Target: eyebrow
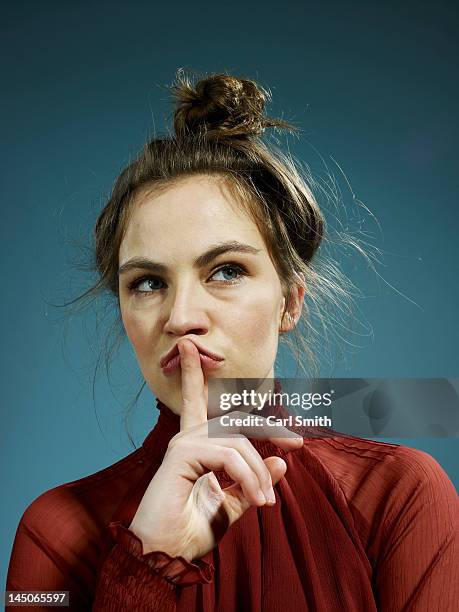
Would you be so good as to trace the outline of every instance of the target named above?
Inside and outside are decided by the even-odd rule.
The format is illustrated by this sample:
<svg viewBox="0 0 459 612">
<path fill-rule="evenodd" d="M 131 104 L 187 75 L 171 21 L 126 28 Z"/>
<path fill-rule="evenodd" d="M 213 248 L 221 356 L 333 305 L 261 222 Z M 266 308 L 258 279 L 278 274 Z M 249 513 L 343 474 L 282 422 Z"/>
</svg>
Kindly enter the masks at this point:
<svg viewBox="0 0 459 612">
<path fill-rule="evenodd" d="M 218 243 L 212 246 L 193 261 L 193 267 L 197 268 L 204 267 L 210 263 L 220 255 L 227 253 L 240 253 L 256 255 L 262 249 L 257 249 L 253 246 L 235 241 Z M 132 269 L 143 269 L 158 273 L 165 274 L 168 270 L 167 266 L 144 257 L 134 257 L 121 265 L 118 270 L 118 276 Z"/>
</svg>

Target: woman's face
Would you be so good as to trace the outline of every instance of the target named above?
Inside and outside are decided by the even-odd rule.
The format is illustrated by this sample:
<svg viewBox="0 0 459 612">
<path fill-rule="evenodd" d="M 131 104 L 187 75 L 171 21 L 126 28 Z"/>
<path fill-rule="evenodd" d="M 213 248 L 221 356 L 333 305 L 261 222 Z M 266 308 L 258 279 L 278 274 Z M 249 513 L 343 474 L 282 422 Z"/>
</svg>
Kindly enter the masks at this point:
<svg viewBox="0 0 459 612">
<path fill-rule="evenodd" d="M 119 253 L 119 294 L 121 313 L 126 332 L 136 354 L 143 375 L 151 391 L 177 414 L 181 413 L 181 367 L 166 376 L 159 361 L 182 337 L 194 340 L 202 347 L 224 358 L 217 371 L 203 368 L 205 385 L 210 377 L 227 378 L 273 378 L 281 318 L 285 302 L 279 278 L 257 227 L 247 215 L 239 209 L 220 177 L 200 175 L 182 179 L 162 192 L 139 195 L 134 202 L 132 214 Z M 212 252 L 216 247 L 227 244 L 227 250 L 221 249 L 216 256 Z M 247 252 L 236 250 L 236 243 Z"/>
</svg>

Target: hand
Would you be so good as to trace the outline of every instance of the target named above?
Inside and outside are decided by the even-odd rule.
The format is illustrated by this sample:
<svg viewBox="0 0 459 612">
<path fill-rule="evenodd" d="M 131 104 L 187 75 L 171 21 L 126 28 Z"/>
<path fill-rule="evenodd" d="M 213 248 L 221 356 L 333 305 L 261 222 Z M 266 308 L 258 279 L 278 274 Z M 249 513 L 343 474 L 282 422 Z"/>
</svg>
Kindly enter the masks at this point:
<svg viewBox="0 0 459 612">
<path fill-rule="evenodd" d="M 170 441 L 161 465 L 150 482 L 129 528 L 143 541 L 144 553 L 156 550 L 165 552 L 174 557 L 180 555 L 189 561 L 201 557 L 214 547 L 232 524 L 236 521 L 252 506 L 272 505 L 276 502 L 272 485 L 277 483 L 287 470 L 286 463 L 280 457 L 274 456 L 263 459 L 240 429 L 242 436 L 213 439 L 208 437 L 207 402 L 207 387 L 205 383 L 198 350 L 192 341 L 185 339 L 178 342 L 181 364 L 182 388 L 182 409 L 180 421 L 180 430 Z M 302 447 L 303 437 L 292 437 L 268 438 L 287 452 Z M 222 490 L 212 470 L 225 470 L 235 482 L 230 486 Z M 291 436 L 292 432 L 283 427 L 268 426 L 270 431 L 274 429 L 282 434 Z"/>
</svg>

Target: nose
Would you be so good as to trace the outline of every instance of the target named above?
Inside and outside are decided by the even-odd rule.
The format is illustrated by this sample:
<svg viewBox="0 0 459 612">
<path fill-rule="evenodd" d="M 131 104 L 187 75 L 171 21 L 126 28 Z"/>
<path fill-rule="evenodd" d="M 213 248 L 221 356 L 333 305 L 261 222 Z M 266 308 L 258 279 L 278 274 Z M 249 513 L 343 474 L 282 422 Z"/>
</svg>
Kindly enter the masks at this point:
<svg viewBox="0 0 459 612">
<path fill-rule="evenodd" d="M 165 302 L 166 314 L 166 321 L 164 327 L 164 332 L 168 334 L 180 336 L 188 334 L 202 335 L 207 333 L 209 329 L 209 321 L 204 308 L 200 302 L 199 293 L 188 287 L 175 292 L 175 295 L 170 294 L 170 301 Z"/>
</svg>

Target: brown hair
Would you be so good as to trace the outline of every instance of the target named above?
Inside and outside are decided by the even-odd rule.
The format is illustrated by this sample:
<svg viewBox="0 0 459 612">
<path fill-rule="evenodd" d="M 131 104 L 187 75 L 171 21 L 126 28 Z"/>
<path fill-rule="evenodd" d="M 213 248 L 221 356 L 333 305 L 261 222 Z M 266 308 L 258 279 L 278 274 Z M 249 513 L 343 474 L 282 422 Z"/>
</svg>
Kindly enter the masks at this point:
<svg viewBox="0 0 459 612">
<path fill-rule="evenodd" d="M 171 91 L 177 103 L 173 118 L 174 134 L 149 140 L 140 153 L 120 174 L 115 183 L 110 198 L 100 213 L 95 226 L 95 262 L 99 277 L 94 286 L 70 303 L 107 291 L 117 299 L 119 311 L 118 280 L 119 250 L 135 200 L 146 189 L 159 190 L 186 176 L 197 175 L 215 175 L 222 178 L 237 202 L 253 219 L 264 239 L 279 276 L 286 301 L 285 316 L 290 312 L 291 289 L 299 283 L 306 291 L 302 314 L 293 331 L 297 343 L 296 356 L 298 365 L 308 376 L 317 375 L 318 368 L 314 352 L 319 337 L 310 317 L 311 309 L 324 297 L 335 302 L 348 297 L 343 276 L 336 282 L 339 271 L 331 265 L 326 269 L 333 274 L 322 274 L 314 260 L 324 235 L 325 225 L 323 216 L 308 184 L 312 180 L 303 169 L 273 143 L 266 144 L 261 140 L 266 129 L 296 131 L 295 127 L 286 121 L 265 116 L 265 104 L 270 98 L 270 92 L 252 80 L 225 74 L 212 74 L 195 82 L 179 68 Z M 280 341 L 293 348 L 290 332 L 281 336 Z M 308 359 L 300 359 L 299 343 Z M 322 320 L 321 307 L 315 307 L 315 313 Z"/>
</svg>

